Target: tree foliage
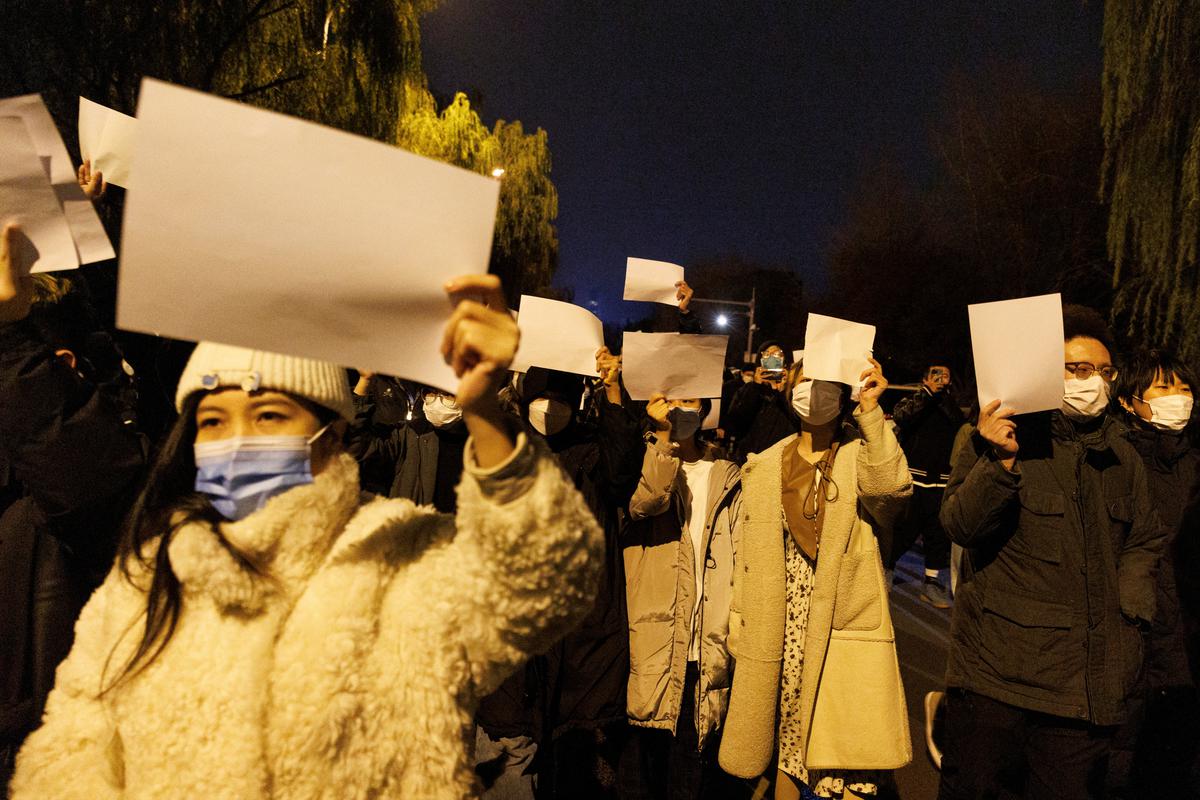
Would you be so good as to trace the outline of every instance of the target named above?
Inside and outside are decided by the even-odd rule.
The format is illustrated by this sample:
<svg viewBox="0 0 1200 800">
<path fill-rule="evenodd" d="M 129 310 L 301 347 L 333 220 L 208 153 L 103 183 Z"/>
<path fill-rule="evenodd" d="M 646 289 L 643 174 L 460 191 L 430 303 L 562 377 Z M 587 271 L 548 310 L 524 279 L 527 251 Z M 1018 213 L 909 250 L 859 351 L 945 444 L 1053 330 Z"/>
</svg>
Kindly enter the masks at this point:
<svg viewBox="0 0 1200 800">
<path fill-rule="evenodd" d="M 1200 4 L 1194 0 L 1143 0 L 1106 3 L 1104 24 L 1103 125 L 1105 148 L 1101 191 L 1110 201 L 1107 239 L 1117 293 L 1113 311 L 1131 337 L 1147 345 L 1175 345 L 1189 358 L 1200 356 L 1200 277 L 1197 270 L 1197 243 L 1200 236 L 1200 93 L 1197 89 L 1197 75 L 1200 70 Z"/>
<path fill-rule="evenodd" d="M 532 134 L 526 134 L 520 122 L 497 121 L 491 130 L 485 125 L 464 93 L 458 93 L 450 104 L 439 113 L 429 91 L 416 92 L 411 112 L 399 119 L 397 141 L 411 151 L 485 174 L 502 168 L 500 202 L 491 270 L 502 278 L 512 303 L 521 293 L 546 295 L 557 263 L 557 234 L 553 223 L 558 211 L 557 192 L 550 178 L 551 160 L 546 131 L 540 129 Z"/>
<path fill-rule="evenodd" d="M 1103 150 L 1098 124 L 1099 96 L 1088 82 L 1054 91 L 1037 86 L 1012 69 L 995 69 L 976 79 L 951 79 L 941 108 L 929 127 L 936 157 L 926 181 L 917 181 L 895 156 L 882 155 L 861 177 L 841 226 L 834 233 L 830 254 L 831 291 L 819 307 L 828 312 L 875 323 L 879 329 L 878 352 L 896 363 L 891 372 L 896 379 L 915 376 L 929 359 L 949 359 L 962 369 L 970 364 L 967 304 L 1061 291 L 1067 300 L 1107 309 L 1110 280 L 1105 253 L 1106 209 L 1094 193 Z"/>
</svg>

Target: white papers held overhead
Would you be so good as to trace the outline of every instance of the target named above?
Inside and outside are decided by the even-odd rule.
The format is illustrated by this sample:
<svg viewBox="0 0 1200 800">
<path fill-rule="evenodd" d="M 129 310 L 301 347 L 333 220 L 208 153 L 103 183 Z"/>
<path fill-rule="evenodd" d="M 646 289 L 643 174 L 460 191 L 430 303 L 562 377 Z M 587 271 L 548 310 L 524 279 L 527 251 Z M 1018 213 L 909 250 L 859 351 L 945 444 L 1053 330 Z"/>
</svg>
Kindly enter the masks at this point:
<svg viewBox="0 0 1200 800">
<path fill-rule="evenodd" d="M 1052 294 L 1027 298 L 972 305 L 968 308 L 979 400 L 982 407 L 995 400 L 1021 414 L 1060 408 L 1064 391 L 1063 368 L 1063 321 L 1060 294 Z"/>
<path fill-rule="evenodd" d="M 0 230 L 9 221 L 18 223 L 39 254 L 31 267 L 35 271 L 49 271 L 78 267 L 76 250 L 64 215 L 23 121 L 16 117 L 0 117 Z"/>
<path fill-rule="evenodd" d="M 85 160 L 91 160 L 92 170 L 101 172 L 106 183 L 128 188 L 137 120 L 133 117 L 126 115 L 82 97 L 79 97 L 78 131 L 79 143 L 82 156 Z"/>
<path fill-rule="evenodd" d="M 870 367 L 867 357 L 873 350 L 875 327 L 810 312 L 808 319 L 803 354 L 803 372 L 806 377 L 858 386 L 863 371 Z"/>
<path fill-rule="evenodd" d="M 669 263 L 630 257 L 627 261 L 627 271 L 623 300 L 654 302 L 670 305 L 678 305 L 676 283 L 684 280 L 684 267 Z"/>
<path fill-rule="evenodd" d="M 117 323 L 123 328 L 194 340 L 207 340 L 315 358 L 398 376 L 453 392 L 458 382 L 438 352 L 451 308 L 442 287 L 450 277 L 487 271 L 499 188 L 496 181 L 368 139 L 153 80 L 143 80 L 138 109 L 136 177 L 126 201 Z"/>
<path fill-rule="evenodd" d="M 663 393 L 669 399 L 715 398 L 721 396 L 723 372 L 728 336 L 670 333 L 648 333 L 626 332 L 623 337 L 622 356 L 622 373 L 625 386 L 633 400 L 648 400 L 654 393 Z"/>
<path fill-rule="evenodd" d="M 588 310 L 573 304 L 525 295 L 521 297 L 518 320 L 521 333 L 520 346 L 512 367 L 515 371 L 524 372 L 533 366 L 596 377 L 596 353 L 604 344 L 602 322 Z"/>
<path fill-rule="evenodd" d="M 74 244 L 75 256 L 72 263 L 64 263 L 57 255 L 57 248 L 51 250 L 53 258 L 44 252 L 32 270 L 39 272 L 74 268 L 80 265 L 114 258 L 115 254 L 91 201 L 87 199 L 77 182 L 76 171 L 54 122 L 40 95 L 32 94 L 0 100 L 0 118 L 13 117 L 22 121 L 41 163 L 44 174 L 52 188 Z M 8 209 L 0 208 L 0 214 L 7 213 Z M 40 252 L 43 248 L 35 241 Z"/>
</svg>

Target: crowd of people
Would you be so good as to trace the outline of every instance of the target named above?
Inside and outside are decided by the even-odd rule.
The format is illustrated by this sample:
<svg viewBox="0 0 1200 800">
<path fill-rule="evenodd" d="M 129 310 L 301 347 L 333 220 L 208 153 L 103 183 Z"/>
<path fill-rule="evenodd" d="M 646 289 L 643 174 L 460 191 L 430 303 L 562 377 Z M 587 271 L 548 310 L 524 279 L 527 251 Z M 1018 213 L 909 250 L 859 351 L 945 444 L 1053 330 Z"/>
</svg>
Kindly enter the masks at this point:
<svg viewBox="0 0 1200 800">
<path fill-rule="evenodd" d="M 896 562 L 920 540 L 925 561 L 921 598 L 946 614 L 951 640 L 935 738 L 942 798 L 1200 797 L 1200 479 L 1191 369 L 1168 351 L 1135 349 L 1122 358 L 1101 315 L 1065 306 L 1062 408 L 1019 416 L 996 399 L 972 406 L 954 365 L 935 360 L 900 401 L 874 358 L 854 386 L 806 377 L 803 356 L 771 340 L 729 374 L 716 430 L 705 429 L 714 399 L 658 396 L 637 403 L 624 388 L 620 354 L 596 352 L 597 379 L 539 368 L 510 372 L 520 335 L 495 276 L 464 276 L 445 286 L 453 308 L 440 353 L 460 380 L 456 393 L 304 358 L 204 342 L 195 347 L 175 390 L 176 423 L 158 438 L 139 431 L 134 372 L 89 305 L 84 276 L 28 275 L 15 224 L 0 239 L 0 780 L 17 800 L 56 798 L 747 798 L 766 787 L 779 799 L 887 797 L 914 750 L 889 600 Z M 686 283 L 679 284 L 679 331 L 699 331 Z M 81 168 L 80 183 L 94 197 L 103 178 Z"/>
</svg>

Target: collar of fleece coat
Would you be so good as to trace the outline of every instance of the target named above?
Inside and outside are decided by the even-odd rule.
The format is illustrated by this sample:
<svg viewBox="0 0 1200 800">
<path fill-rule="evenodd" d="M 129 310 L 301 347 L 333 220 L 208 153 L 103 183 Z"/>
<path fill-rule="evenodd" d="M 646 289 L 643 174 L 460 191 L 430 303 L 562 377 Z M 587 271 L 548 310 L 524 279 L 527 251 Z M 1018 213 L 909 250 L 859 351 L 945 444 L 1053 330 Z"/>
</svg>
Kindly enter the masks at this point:
<svg viewBox="0 0 1200 800">
<path fill-rule="evenodd" d="M 271 597 L 280 594 L 294 596 L 322 563 L 360 504 L 359 475 L 356 461 L 344 453 L 329 464 L 310 484 L 296 487 L 270 499 L 263 508 L 240 521 L 220 523 L 220 532 L 224 543 L 206 523 L 192 522 L 177 530 L 168 548 L 171 565 L 181 583 L 185 597 L 208 596 L 221 610 L 253 616 L 262 612 Z"/>
</svg>

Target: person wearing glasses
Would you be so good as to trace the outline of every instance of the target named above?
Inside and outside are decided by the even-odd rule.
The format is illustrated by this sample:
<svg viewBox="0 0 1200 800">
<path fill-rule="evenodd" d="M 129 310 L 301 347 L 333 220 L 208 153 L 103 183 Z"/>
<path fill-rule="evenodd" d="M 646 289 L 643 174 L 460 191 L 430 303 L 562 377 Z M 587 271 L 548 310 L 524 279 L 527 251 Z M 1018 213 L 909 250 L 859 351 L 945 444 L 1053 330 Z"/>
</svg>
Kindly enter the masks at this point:
<svg viewBox="0 0 1200 800">
<path fill-rule="evenodd" d="M 940 518 L 951 540 L 965 548 L 952 623 L 940 800 L 1002 796 L 1067 799 L 1101 797 L 1115 730 L 1124 722 L 1143 667 L 1143 633 L 1155 615 L 1155 575 L 1165 534 L 1151 497 L 1142 459 L 1126 437 L 1124 425 L 1109 414 L 1110 385 L 1116 377 L 1110 333 L 1099 313 L 1068 305 L 1064 309 L 1064 393 L 1060 410 L 1019 416 L 995 399 L 982 407 L 973 448 L 965 448 L 954 463 Z"/>
<path fill-rule="evenodd" d="M 934 362 L 927 367 L 919 391 L 897 403 L 892 414 L 913 480 L 913 496 L 906 512 L 898 522 L 892 544 L 885 556 L 885 564 L 890 572 L 919 537 L 923 540 L 925 573 L 921 594 L 923 600 L 940 609 L 950 608 L 950 597 L 939 575 L 950 566 L 950 543 L 938 519 L 941 504 L 950 469 L 950 457 L 956 436 L 965 419 L 952 390 L 951 369 L 942 362 Z"/>
</svg>

